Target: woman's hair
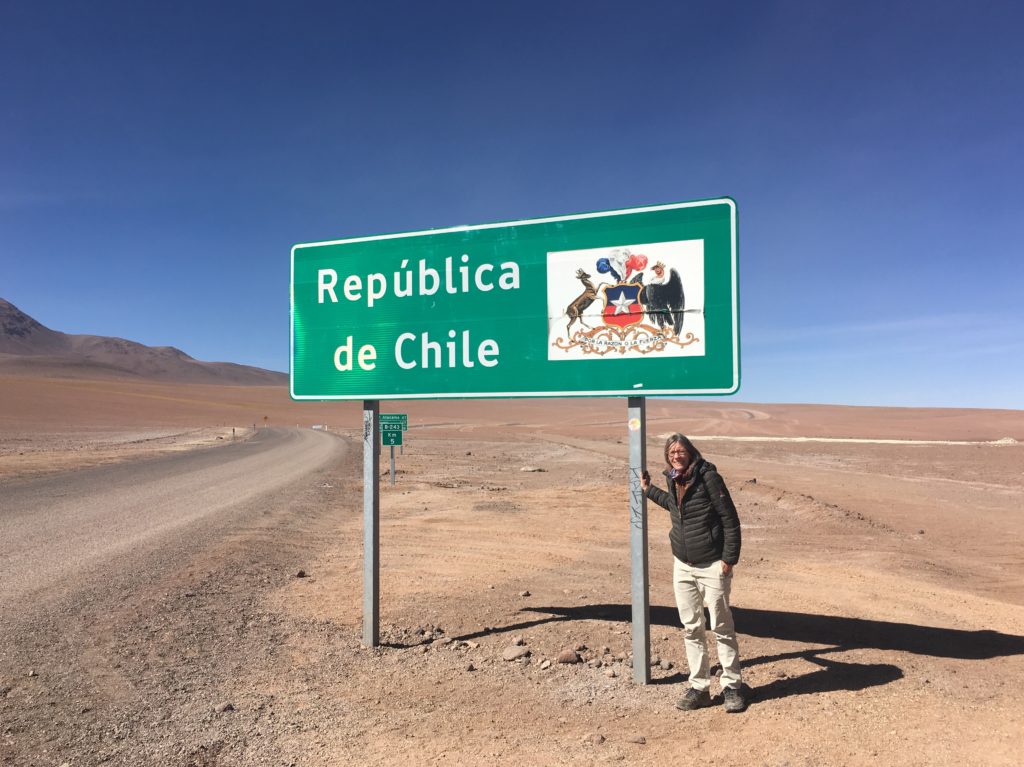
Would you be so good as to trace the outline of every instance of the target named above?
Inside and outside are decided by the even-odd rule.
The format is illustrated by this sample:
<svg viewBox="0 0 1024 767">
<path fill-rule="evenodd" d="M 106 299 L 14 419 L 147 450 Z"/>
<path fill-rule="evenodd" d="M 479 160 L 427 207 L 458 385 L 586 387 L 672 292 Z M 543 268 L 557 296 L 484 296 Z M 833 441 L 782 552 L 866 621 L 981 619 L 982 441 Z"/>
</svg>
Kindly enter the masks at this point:
<svg viewBox="0 0 1024 767">
<path fill-rule="evenodd" d="M 691 464 L 702 458 L 699 451 L 686 436 L 680 433 L 674 433 L 667 438 L 664 447 L 664 457 L 666 465 L 671 466 L 668 455 L 671 444 L 680 443 L 686 450 L 690 457 Z"/>
</svg>

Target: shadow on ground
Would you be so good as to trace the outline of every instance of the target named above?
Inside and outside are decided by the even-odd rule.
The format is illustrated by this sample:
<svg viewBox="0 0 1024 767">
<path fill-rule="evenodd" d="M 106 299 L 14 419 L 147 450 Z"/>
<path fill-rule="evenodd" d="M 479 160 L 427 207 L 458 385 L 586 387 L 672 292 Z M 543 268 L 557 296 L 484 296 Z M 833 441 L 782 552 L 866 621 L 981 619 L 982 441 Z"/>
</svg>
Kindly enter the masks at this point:
<svg viewBox="0 0 1024 767">
<path fill-rule="evenodd" d="M 836 660 L 826 656 L 858 649 L 873 649 L 964 660 L 981 660 L 1024 654 L 1024 637 L 989 630 L 973 631 L 838 616 L 733 607 L 738 634 L 818 646 L 774 655 L 743 659 L 743 666 L 748 667 L 790 659 L 803 659 L 821 668 L 799 677 L 779 679 L 754 691 L 756 700 L 839 690 L 859 690 L 892 682 L 904 676 L 897 665 L 858 663 Z M 531 607 L 520 611 L 541 616 L 502 627 L 492 627 L 457 638 L 462 640 L 523 630 L 539 625 L 562 621 L 603 620 L 629 623 L 633 618 L 630 604 L 599 604 L 595 605 Z M 652 605 L 650 612 L 651 625 L 679 628 L 678 614 L 674 608 Z"/>
</svg>

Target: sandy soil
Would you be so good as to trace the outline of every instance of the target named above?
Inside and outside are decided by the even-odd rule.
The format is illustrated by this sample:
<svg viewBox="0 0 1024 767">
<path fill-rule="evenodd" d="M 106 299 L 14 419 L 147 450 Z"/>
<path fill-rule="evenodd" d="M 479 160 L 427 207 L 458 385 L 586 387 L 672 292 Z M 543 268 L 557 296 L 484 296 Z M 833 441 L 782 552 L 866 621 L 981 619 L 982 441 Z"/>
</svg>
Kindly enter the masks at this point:
<svg viewBox="0 0 1024 767">
<path fill-rule="evenodd" d="M 255 434 L 256 428 L 214 427 L 200 427 L 185 430 L 163 428 L 123 431 L 118 430 L 51 433 L 33 432 L 10 432 L 0 435 L 0 479 L 24 477 L 160 456 L 168 453 L 215 445 L 219 442 L 244 440 Z"/>
<path fill-rule="evenodd" d="M 49 647 L 45 632 L 0 655 L 0 757 L 5 764 L 542 764 L 732 762 L 766 765 L 968 764 L 1015 765 L 1024 762 L 1018 684 L 1024 673 L 1024 444 L 1024 412 L 908 410 L 652 401 L 648 404 L 649 462 L 655 469 L 665 433 L 687 431 L 726 477 L 744 524 L 744 546 L 733 594 L 746 680 L 756 696 L 745 714 L 727 716 L 720 707 L 683 715 L 672 704 L 685 688 L 685 658 L 671 595 L 667 515 L 650 505 L 652 652 L 660 662 L 648 687 L 630 682 L 629 529 L 626 496 L 626 409 L 624 400 L 382 403 L 382 411 L 410 413 L 410 428 L 394 488 L 382 482 L 381 584 L 382 648 L 361 648 L 362 551 L 359 404 L 292 404 L 282 391 L 36 380 L 28 391 L 0 379 L 0 485 L 20 482 L 10 435 L 32 436 L 19 444 L 63 469 L 74 462 L 60 440 L 100 443 L 112 434 L 213 434 L 257 423 L 326 425 L 351 447 L 345 457 L 267 508 L 267 521 L 212 538 L 186 558 L 154 567 L 144 577 L 121 573 L 120 589 L 70 613 L 75 631 Z M 737 441 L 742 436 L 948 441 L 966 444 Z M 519 639 L 531 652 L 523 662 L 504 662 L 501 653 Z M 118 437 L 113 452 L 128 461 L 142 443 Z M 566 648 L 580 648 L 581 664 L 554 662 Z M 51 658 L 26 673 L 31 657 Z"/>
</svg>

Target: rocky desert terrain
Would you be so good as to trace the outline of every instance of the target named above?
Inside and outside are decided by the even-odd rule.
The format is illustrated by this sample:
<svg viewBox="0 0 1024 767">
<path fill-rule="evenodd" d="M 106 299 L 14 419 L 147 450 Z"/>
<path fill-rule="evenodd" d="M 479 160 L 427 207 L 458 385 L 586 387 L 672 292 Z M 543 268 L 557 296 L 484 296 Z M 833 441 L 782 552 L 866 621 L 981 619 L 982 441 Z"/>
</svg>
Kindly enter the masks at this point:
<svg viewBox="0 0 1024 767">
<path fill-rule="evenodd" d="M 653 683 L 637 686 L 631 679 L 626 403 L 622 399 L 381 403 L 383 412 L 408 412 L 410 427 L 391 487 L 386 447 L 381 458 L 381 647 L 362 645 L 362 464 L 359 403 L 292 403 L 281 386 L 229 386 L 36 376 L 31 371 L 0 377 L 0 529 L 15 582 L 0 587 L 0 765 L 479 765 L 676 764 L 695 760 L 763 765 L 1016 765 L 1024 762 L 1019 691 L 1024 662 L 1024 412 L 737 404 L 714 401 L 648 401 L 649 465 L 657 470 L 665 434 L 686 431 L 724 475 L 739 509 L 745 541 L 732 592 L 745 676 L 753 696 L 747 712 L 728 716 L 720 706 L 687 714 L 674 709 L 688 673 L 671 593 L 667 514 L 649 505 Z M 229 461 L 273 437 L 304 445 L 319 425 L 310 464 L 263 492 L 220 498 L 215 513 L 191 506 L 196 520 L 154 531 L 132 528 L 140 543 L 83 555 L 29 569 L 7 546 L 15 533 L 47 553 L 48 541 L 29 537 L 93 493 L 116 493 L 190 456 Z"/>
</svg>

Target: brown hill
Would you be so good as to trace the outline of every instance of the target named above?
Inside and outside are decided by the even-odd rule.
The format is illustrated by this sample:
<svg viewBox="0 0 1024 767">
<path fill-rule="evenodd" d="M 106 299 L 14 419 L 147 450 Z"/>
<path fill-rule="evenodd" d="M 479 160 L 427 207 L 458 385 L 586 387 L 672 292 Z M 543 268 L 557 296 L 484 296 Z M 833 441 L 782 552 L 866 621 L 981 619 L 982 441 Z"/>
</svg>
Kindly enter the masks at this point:
<svg viewBox="0 0 1024 767">
<path fill-rule="evenodd" d="M 79 334 L 67 334 L 48 328 L 0 297 L 0 373 L 66 377 L 112 377 L 188 383 L 245 385 L 282 385 L 287 383 L 287 374 L 233 363 L 198 361 L 179 349 L 167 346 L 152 347 L 121 338 Z"/>
</svg>

